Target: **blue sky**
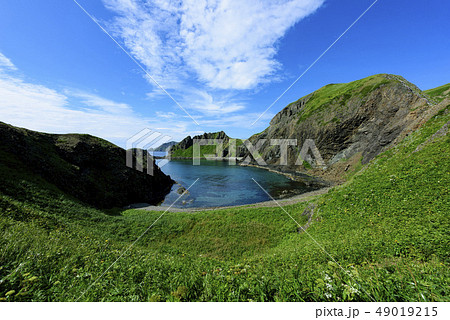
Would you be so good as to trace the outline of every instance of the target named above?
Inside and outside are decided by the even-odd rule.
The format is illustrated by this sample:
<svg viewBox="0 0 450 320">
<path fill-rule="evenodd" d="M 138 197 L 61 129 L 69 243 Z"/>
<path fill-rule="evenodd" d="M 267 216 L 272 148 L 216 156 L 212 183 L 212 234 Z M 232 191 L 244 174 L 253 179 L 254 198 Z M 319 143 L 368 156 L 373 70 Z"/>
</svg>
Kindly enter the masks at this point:
<svg viewBox="0 0 450 320">
<path fill-rule="evenodd" d="M 296 78 L 372 4 L 375 0 L 293 0 L 249 1 L 235 0 L 224 1 L 198 0 L 194 1 L 76 0 L 143 68 L 147 74 L 73 1 L 39 0 L 0 1 L 0 121 L 35 130 L 58 133 L 76 132 L 97 135 L 124 147 L 128 138 L 146 127 L 180 140 L 187 135 L 223 130 L 233 137 L 245 138 L 266 128 L 271 118 L 289 103 L 329 83 L 347 82 L 378 73 L 400 74 L 424 90 L 450 82 L 450 3 L 444 0 L 424 1 L 396 0 L 379 0 L 256 124 L 252 124 Z M 154 84 L 149 74 L 178 102 L 179 106 Z"/>
</svg>

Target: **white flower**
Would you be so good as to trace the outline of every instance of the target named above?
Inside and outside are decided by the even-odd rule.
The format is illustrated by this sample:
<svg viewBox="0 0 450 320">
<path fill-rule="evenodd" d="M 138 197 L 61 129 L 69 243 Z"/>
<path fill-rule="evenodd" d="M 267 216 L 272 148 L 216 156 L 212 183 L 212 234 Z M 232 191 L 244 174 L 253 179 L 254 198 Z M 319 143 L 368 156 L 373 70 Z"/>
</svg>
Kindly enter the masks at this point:
<svg viewBox="0 0 450 320">
<path fill-rule="evenodd" d="M 344 285 L 348 290 L 349 293 L 354 294 L 359 293 L 359 291 L 355 288 L 351 286 L 347 285 Z"/>
</svg>

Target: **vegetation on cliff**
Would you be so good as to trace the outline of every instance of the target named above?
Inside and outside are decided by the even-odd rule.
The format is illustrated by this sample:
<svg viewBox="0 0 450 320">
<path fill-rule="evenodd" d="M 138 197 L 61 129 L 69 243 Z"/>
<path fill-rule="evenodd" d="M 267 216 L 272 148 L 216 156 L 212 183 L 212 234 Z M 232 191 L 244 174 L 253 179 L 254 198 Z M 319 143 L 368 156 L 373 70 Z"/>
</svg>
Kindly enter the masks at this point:
<svg viewBox="0 0 450 320">
<path fill-rule="evenodd" d="M 438 102 L 440 102 L 446 98 L 450 98 L 450 83 L 448 84 L 424 91 L 427 94 L 431 97 Z"/>
<path fill-rule="evenodd" d="M 190 159 L 194 157 L 194 149 L 193 145 L 195 140 L 212 140 L 216 141 L 215 144 L 209 145 L 200 145 L 199 149 L 200 151 L 200 157 L 204 157 L 206 155 L 217 155 L 217 157 L 228 157 L 230 148 L 230 143 L 235 143 L 237 148 L 244 142 L 240 139 L 236 139 L 230 142 L 230 137 L 226 135 L 224 131 L 220 132 L 210 133 L 206 133 L 192 137 L 188 136 L 179 143 L 175 145 L 170 149 L 169 153 L 172 158 L 188 158 Z M 222 152 L 217 150 L 217 145 L 222 142 Z"/>
<path fill-rule="evenodd" d="M 387 74 L 379 74 L 348 83 L 336 84 L 330 84 L 288 105 L 272 119 L 268 128 L 262 132 L 253 136 L 249 139 L 254 145 L 258 139 L 267 139 L 260 150 L 262 157 L 267 160 L 268 164 L 281 170 L 319 175 L 325 178 L 341 182 L 345 180 L 348 170 L 353 171 L 363 164 L 367 163 L 381 152 L 391 147 L 426 121 L 433 112 L 431 112 L 436 103 L 426 94 L 418 88 L 400 76 Z M 327 167 L 325 171 L 316 169 L 317 165 L 312 157 L 311 167 L 304 163 L 297 166 L 298 155 L 306 139 L 312 139 L 317 147 Z M 270 145 L 270 139 L 297 139 L 297 146 L 288 146 L 288 167 L 279 167 L 280 147 Z"/>
</svg>

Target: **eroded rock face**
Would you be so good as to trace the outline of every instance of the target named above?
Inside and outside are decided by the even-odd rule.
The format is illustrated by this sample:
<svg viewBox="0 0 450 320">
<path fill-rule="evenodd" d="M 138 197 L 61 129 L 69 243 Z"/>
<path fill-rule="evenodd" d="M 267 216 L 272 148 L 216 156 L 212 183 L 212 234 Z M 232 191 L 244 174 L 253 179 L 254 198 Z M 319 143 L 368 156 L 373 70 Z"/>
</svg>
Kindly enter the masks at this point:
<svg viewBox="0 0 450 320">
<path fill-rule="evenodd" d="M 227 145 L 228 145 L 230 139 L 223 130 L 219 132 L 209 133 L 205 133 L 201 135 L 193 136 L 195 137 L 188 136 L 179 143 L 171 147 L 169 152 L 173 155 L 175 154 L 176 159 L 177 150 L 187 150 L 193 146 L 194 140 L 215 140 L 221 142 L 223 146 L 222 154 L 217 155 L 220 157 L 225 157 L 228 153 L 228 149 Z M 192 158 L 192 152 L 190 152 L 188 158 Z"/>
<path fill-rule="evenodd" d="M 182 140 L 182 141 L 177 144 L 173 146 L 172 146 L 171 150 L 180 149 L 186 149 L 192 146 L 193 144 L 193 138 L 192 140 L 191 136 L 187 136 L 187 137 Z"/>
<path fill-rule="evenodd" d="M 165 195 L 169 192 L 173 183 L 172 179 L 161 172 L 155 164 L 153 176 L 126 166 L 126 151 L 119 147 L 102 139 L 88 135 L 72 134 L 61 135 L 40 133 L 0 123 L 0 152 L 5 159 L 13 159 L 5 165 L 10 166 L 14 165 L 14 169 L 37 174 L 63 191 L 77 198 L 82 201 L 100 208 L 121 207 L 133 203 L 143 202 L 155 204 L 163 200 Z"/>
<path fill-rule="evenodd" d="M 326 86 L 289 105 L 279 112 L 272 120 L 269 127 L 261 133 L 253 136 L 249 139 L 255 146 L 257 139 L 267 139 L 260 151 L 263 158 L 270 166 L 278 166 L 280 162 L 280 147 L 270 146 L 270 139 L 297 139 L 297 146 L 289 146 L 288 165 L 284 170 L 304 170 L 304 166 L 295 164 L 301 148 L 306 139 L 313 139 L 327 167 L 359 155 L 363 164 L 367 163 L 392 143 L 398 136 L 424 113 L 430 105 L 428 98 L 416 87 L 399 76 L 382 74 L 374 76 L 346 84 L 334 84 Z"/>
</svg>

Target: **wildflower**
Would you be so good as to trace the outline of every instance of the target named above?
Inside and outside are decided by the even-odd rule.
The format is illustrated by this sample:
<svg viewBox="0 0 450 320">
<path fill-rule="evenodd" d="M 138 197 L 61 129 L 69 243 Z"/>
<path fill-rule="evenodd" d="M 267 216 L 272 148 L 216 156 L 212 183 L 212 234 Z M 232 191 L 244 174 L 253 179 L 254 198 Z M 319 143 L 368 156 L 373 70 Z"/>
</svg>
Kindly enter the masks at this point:
<svg viewBox="0 0 450 320">
<path fill-rule="evenodd" d="M 351 286 L 347 285 L 344 285 L 344 286 L 350 294 L 356 294 L 360 292 L 355 288 Z"/>
</svg>

